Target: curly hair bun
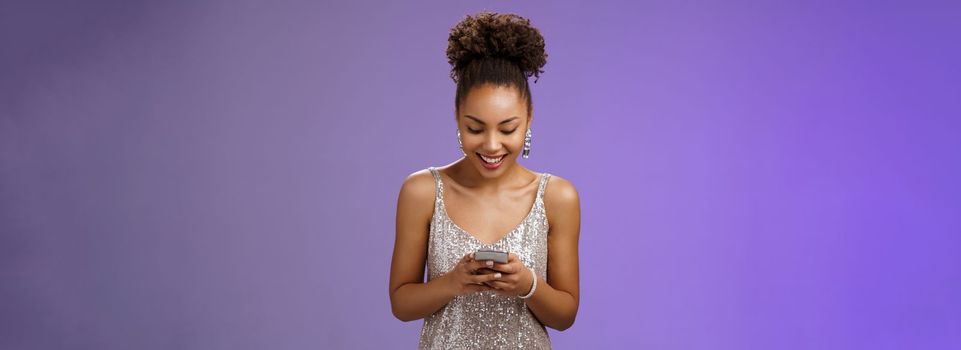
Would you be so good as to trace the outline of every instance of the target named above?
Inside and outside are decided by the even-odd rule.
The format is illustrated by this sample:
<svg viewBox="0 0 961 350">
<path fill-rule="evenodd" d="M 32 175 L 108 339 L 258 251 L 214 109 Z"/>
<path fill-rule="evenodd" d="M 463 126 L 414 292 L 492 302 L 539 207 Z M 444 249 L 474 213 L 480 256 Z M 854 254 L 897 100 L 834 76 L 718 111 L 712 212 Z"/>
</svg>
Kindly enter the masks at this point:
<svg viewBox="0 0 961 350">
<path fill-rule="evenodd" d="M 531 25 L 529 20 L 515 14 L 506 13 L 502 14 L 487 12 L 481 12 L 474 16 L 468 16 L 451 29 L 446 54 L 453 72 L 458 72 L 473 60 L 481 58 L 500 58 L 505 59 L 517 65 L 526 77 L 538 77 L 543 72 L 542 68 L 546 63 L 545 41 L 539 31 Z"/>
</svg>

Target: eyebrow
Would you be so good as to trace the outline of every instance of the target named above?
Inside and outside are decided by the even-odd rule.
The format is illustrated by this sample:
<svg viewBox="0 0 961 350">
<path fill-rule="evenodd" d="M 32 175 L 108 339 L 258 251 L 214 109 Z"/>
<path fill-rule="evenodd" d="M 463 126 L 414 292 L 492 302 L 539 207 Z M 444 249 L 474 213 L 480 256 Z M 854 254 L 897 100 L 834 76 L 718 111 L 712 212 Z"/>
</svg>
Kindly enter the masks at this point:
<svg viewBox="0 0 961 350">
<path fill-rule="evenodd" d="M 470 115 L 464 115 L 464 116 L 473 120 L 483 125 L 486 125 L 486 123 L 475 117 Z M 509 118 L 502 121 L 497 124 L 499 125 L 504 124 L 519 118 L 516 116 Z"/>
</svg>

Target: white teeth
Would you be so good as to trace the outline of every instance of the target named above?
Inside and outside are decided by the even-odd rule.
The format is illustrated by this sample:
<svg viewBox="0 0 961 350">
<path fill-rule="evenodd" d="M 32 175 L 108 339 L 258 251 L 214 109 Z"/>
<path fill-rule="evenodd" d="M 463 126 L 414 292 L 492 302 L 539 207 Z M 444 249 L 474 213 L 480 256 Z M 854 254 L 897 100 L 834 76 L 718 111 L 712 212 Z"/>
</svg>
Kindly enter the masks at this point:
<svg viewBox="0 0 961 350">
<path fill-rule="evenodd" d="M 495 164 L 499 162 L 503 159 L 504 155 L 501 156 L 496 158 L 491 158 L 481 155 L 479 156 L 487 163 L 491 164 Z"/>
</svg>

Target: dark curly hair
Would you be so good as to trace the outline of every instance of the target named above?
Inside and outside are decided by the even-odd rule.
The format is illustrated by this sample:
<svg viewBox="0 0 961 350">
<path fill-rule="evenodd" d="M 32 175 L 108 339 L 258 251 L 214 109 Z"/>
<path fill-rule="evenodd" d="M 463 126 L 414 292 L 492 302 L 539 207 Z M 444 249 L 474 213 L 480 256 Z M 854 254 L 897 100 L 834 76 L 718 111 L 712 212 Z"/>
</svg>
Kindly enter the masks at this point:
<svg viewBox="0 0 961 350">
<path fill-rule="evenodd" d="M 544 39 L 538 30 L 531 25 L 529 20 L 515 14 L 503 13 L 480 12 L 474 16 L 468 16 L 450 30 L 446 54 L 451 67 L 451 77 L 457 85 L 455 104 L 458 111 L 462 102 L 471 88 L 484 84 L 516 87 L 526 101 L 528 116 L 532 113 L 532 101 L 528 81 L 528 77 L 535 76 L 535 84 L 543 70 L 547 57 Z"/>
</svg>

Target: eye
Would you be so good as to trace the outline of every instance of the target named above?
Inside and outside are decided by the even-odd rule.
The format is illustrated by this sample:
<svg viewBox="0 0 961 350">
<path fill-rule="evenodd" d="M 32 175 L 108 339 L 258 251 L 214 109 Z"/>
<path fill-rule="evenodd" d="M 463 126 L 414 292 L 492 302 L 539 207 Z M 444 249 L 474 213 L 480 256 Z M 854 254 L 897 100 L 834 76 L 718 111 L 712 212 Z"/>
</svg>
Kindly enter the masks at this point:
<svg viewBox="0 0 961 350">
<path fill-rule="evenodd" d="M 467 128 L 468 131 L 473 134 L 477 134 L 481 132 L 481 130 L 476 130 L 471 128 Z"/>
<path fill-rule="evenodd" d="M 508 131 L 501 131 L 503 134 L 508 135 L 513 133 L 518 129 L 516 128 L 513 129 Z"/>
</svg>

